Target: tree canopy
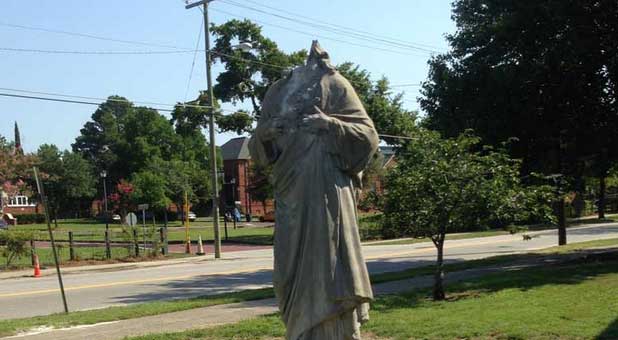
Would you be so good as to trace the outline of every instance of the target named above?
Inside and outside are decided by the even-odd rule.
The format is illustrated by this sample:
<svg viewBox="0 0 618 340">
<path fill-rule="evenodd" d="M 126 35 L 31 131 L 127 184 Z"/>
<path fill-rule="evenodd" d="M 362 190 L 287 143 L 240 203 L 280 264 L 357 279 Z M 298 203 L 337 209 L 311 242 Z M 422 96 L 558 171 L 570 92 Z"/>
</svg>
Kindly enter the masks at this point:
<svg viewBox="0 0 618 340">
<path fill-rule="evenodd" d="M 99 107 L 92 116 L 92 120 L 87 122 L 73 145 L 74 150 L 83 155 L 93 163 L 98 171 L 107 170 L 109 183 L 118 183 L 122 180 L 134 182 L 135 192 L 131 197 L 143 203 L 148 203 L 157 208 L 164 208 L 169 201 L 181 203 L 183 195 L 186 190 L 193 200 L 206 197 L 209 190 L 209 168 L 210 160 L 207 142 L 202 132 L 202 124 L 189 118 L 194 117 L 202 117 L 204 113 L 201 108 L 187 107 L 178 104 L 170 120 L 153 109 L 145 107 L 137 107 L 129 102 L 118 102 L 114 100 L 108 100 Z M 109 99 L 118 99 L 123 97 L 114 96 Z"/>
<path fill-rule="evenodd" d="M 85 202 L 87 205 L 96 193 L 97 176 L 94 172 L 93 166 L 79 154 L 68 151 L 61 151 L 54 145 L 44 144 L 39 147 L 37 154 L 37 164 L 40 170 L 45 176 L 44 183 L 49 202 L 54 218 L 57 218 L 58 212 L 65 213 L 79 211 Z"/>
<path fill-rule="evenodd" d="M 582 174 L 581 160 L 614 143 L 618 129 L 615 95 L 616 91 L 616 49 L 618 42 L 616 15 L 618 4 L 614 1 L 597 1 L 577 0 L 571 1 L 545 0 L 532 2 L 487 0 L 458 0 L 453 3 L 453 16 L 458 30 L 447 37 L 452 49 L 449 53 L 437 56 L 430 60 L 429 77 L 422 89 L 421 107 L 427 112 L 426 125 L 452 138 L 466 129 L 473 129 L 487 144 L 496 145 L 512 137 L 518 138 L 511 151 L 513 156 L 524 160 L 524 170 L 578 176 Z"/>
</svg>

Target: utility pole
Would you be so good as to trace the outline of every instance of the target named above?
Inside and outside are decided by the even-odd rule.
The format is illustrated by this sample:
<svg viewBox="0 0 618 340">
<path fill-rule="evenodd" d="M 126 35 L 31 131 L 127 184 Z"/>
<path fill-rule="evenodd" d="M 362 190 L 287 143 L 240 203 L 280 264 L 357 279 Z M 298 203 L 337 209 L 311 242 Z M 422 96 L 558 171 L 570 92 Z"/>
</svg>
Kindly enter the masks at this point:
<svg viewBox="0 0 618 340">
<path fill-rule="evenodd" d="M 211 71 L 211 60 L 210 37 L 209 29 L 208 4 L 214 0 L 202 0 L 184 6 L 188 9 L 202 5 L 203 9 L 205 36 L 205 50 L 208 96 L 210 114 L 209 115 L 209 129 L 211 161 L 211 175 L 213 192 L 212 195 L 213 213 L 214 243 L 215 259 L 221 258 L 221 241 L 219 223 L 219 212 L 218 207 L 219 203 L 216 155 L 215 133 L 214 110 L 214 98 Z"/>
</svg>

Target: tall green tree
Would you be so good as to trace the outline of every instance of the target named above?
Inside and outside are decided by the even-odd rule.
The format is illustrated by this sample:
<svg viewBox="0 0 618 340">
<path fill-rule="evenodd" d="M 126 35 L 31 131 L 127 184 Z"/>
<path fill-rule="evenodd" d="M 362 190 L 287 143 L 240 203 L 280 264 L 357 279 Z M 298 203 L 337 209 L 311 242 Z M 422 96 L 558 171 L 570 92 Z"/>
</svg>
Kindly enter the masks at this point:
<svg viewBox="0 0 618 340">
<path fill-rule="evenodd" d="M 399 136 L 411 136 L 415 134 L 417 113 L 413 111 L 407 110 L 403 107 L 403 93 L 393 93 L 387 78 L 383 77 L 376 81 L 372 81 L 370 73 L 359 66 L 349 62 L 345 62 L 337 66 L 337 70 L 347 79 L 348 79 L 356 91 L 368 114 L 372 119 L 378 132 L 382 135 L 381 139 L 387 143 L 393 145 L 401 144 L 402 140 L 398 138 L 387 137 L 384 135 Z"/>
<path fill-rule="evenodd" d="M 486 0 L 458 0 L 453 3 L 453 17 L 458 30 L 447 37 L 452 49 L 448 53 L 431 58 L 429 76 L 422 89 L 421 107 L 427 112 L 426 126 L 439 131 L 450 138 L 467 129 L 473 129 L 487 144 L 496 145 L 514 136 L 519 142 L 512 144 L 511 153 L 514 157 L 523 159 L 523 173 L 537 171 L 549 175 L 560 175 L 566 185 L 560 192 L 574 189 L 584 173 L 584 160 L 600 153 L 613 138 L 593 138 L 592 136 L 613 135 L 610 131 L 615 130 L 615 111 L 607 111 L 614 104 L 607 96 L 611 87 L 615 88 L 609 66 L 616 46 L 616 3 L 612 1 L 595 1 L 577 0 L 569 1 L 545 0 L 533 2 Z M 559 224 L 559 244 L 566 244 L 566 231 L 564 223 Z M 558 197 L 558 212 L 563 211 L 563 198 Z"/>
<path fill-rule="evenodd" d="M 271 181 L 272 171 L 272 167 L 268 166 L 263 166 L 252 162 L 250 170 L 250 182 L 251 184 L 248 189 L 252 200 L 256 200 L 262 203 L 264 213 L 266 213 L 267 203 L 268 200 L 274 199 L 274 189 Z"/>
<path fill-rule="evenodd" d="M 259 116 L 261 109 L 261 102 L 269 86 L 282 77 L 285 69 L 303 64 L 307 55 L 306 49 L 287 54 L 282 51 L 274 41 L 266 37 L 262 33 L 261 27 L 249 20 L 232 20 L 220 25 L 213 25 L 212 30 L 215 37 L 215 42 L 213 50 L 213 58 L 224 65 L 225 70 L 218 75 L 214 91 L 215 97 L 224 102 L 238 102 L 246 99 L 251 102 L 254 116 Z M 247 52 L 232 47 L 240 42 L 250 42 L 254 50 Z"/>
<path fill-rule="evenodd" d="M 79 154 L 68 151 L 60 151 L 55 145 L 44 144 L 39 147 L 37 154 L 37 164 L 41 171 L 45 175 L 44 182 L 50 206 L 56 221 L 60 213 L 64 213 L 65 217 L 70 212 L 79 212 L 85 210 L 89 206 L 92 199 L 96 193 L 96 188 L 97 178 L 93 170 L 93 166 Z"/>
<path fill-rule="evenodd" d="M 408 143 L 399 153 L 397 165 L 387 176 L 384 216 L 386 236 L 406 236 L 430 238 L 436 247 L 437 257 L 433 294 L 434 300 L 441 300 L 445 298 L 443 283 L 444 272 L 443 268 L 444 246 L 447 232 L 477 230 L 487 229 L 491 226 L 501 226 L 533 219 L 544 220 L 551 217 L 550 201 L 551 191 L 547 186 L 527 187 L 521 184 L 519 173 L 520 163 L 509 158 L 506 152 L 489 148 L 479 151 L 480 139 L 467 133 L 452 139 L 442 139 L 435 131 L 419 130 L 416 138 Z"/>
<path fill-rule="evenodd" d="M 194 197 L 202 199 L 207 197 L 210 161 L 208 145 L 202 131 L 202 121 L 196 120 L 204 116 L 203 109 L 189 106 L 177 105 L 170 119 L 151 108 L 133 106 L 130 102 L 116 102 L 123 97 L 110 97 L 110 100 L 100 105 L 93 115 L 91 121 L 87 122 L 73 145 L 74 150 L 89 159 L 97 168 L 97 173 L 105 169 L 108 173 L 108 183 L 121 183 L 121 180 L 131 180 L 136 189 L 131 198 L 138 200 L 146 200 L 154 206 L 161 206 L 166 202 L 171 201 L 178 204 L 182 202 L 182 195 L 186 190 Z M 158 186 L 149 189 L 150 184 Z"/>
</svg>

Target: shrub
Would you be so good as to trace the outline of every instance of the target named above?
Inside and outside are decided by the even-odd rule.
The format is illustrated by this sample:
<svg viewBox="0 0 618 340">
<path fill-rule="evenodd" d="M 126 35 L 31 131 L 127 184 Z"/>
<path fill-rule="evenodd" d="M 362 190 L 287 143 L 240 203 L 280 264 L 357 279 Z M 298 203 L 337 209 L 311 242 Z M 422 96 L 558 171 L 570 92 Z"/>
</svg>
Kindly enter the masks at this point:
<svg viewBox="0 0 618 340">
<path fill-rule="evenodd" d="M 25 224 L 44 223 L 45 221 L 45 215 L 43 214 L 36 213 L 34 214 L 26 214 L 14 216 L 17 218 L 18 224 Z"/>
<path fill-rule="evenodd" d="M 3 245 L 3 247 L 0 251 L 0 255 L 6 258 L 5 266 L 8 269 L 12 261 L 16 259 L 21 257 L 26 256 L 30 253 L 29 241 L 33 239 L 34 234 L 30 231 L 6 231 L 0 233 L 0 245 Z"/>
</svg>

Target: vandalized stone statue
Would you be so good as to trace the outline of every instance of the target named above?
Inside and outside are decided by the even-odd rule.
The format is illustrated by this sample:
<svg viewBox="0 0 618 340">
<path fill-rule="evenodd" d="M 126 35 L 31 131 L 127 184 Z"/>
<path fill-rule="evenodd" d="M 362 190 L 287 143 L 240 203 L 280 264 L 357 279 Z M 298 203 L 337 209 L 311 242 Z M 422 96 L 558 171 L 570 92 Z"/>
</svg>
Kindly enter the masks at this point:
<svg viewBox="0 0 618 340">
<path fill-rule="evenodd" d="M 378 137 L 372 121 L 368 116 L 350 83 L 331 65 L 328 54 L 314 40 L 306 65 L 294 69 L 288 75 L 271 86 L 264 99 L 262 113 L 249 145 L 252 159 L 261 164 L 272 164 L 276 206 L 276 226 L 274 246 L 274 287 L 289 340 L 321 340 L 360 339 L 360 324 L 368 320 L 369 303 L 373 297 L 366 265 L 362 255 L 356 215 L 355 192 L 360 184 L 360 175 L 378 147 Z"/>
</svg>

